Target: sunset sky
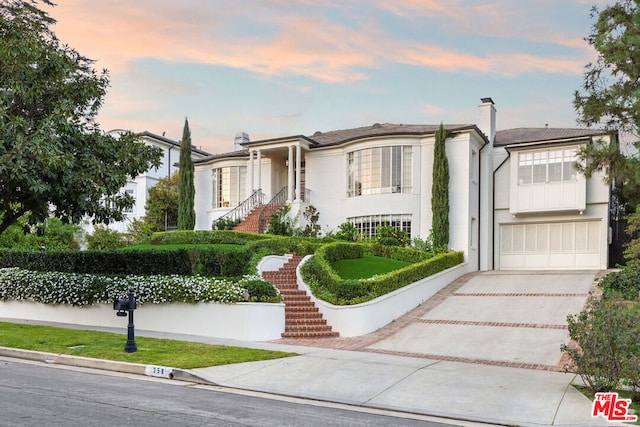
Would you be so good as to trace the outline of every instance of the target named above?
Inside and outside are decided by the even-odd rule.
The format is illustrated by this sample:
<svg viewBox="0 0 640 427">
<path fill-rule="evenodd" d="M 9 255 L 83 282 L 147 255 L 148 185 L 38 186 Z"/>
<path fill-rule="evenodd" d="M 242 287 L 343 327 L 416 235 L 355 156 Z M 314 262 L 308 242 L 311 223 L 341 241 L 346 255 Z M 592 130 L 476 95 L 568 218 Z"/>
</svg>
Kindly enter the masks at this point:
<svg viewBox="0 0 640 427">
<path fill-rule="evenodd" d="M 180 140 L 185 116 L 189 118 L 193 144 L 212 153 L 232 152 L 235 132 L 246 131 L 252 140 L 349 128 L 386 122 L 411 124 L 476 123 L 477 107 L 482 97 L 493 97 L 498 111 L 498 129 L 517 127 L 576 127 L 576 114 L 572 105 L 573 92 L 581 86 L 584 66 L 595 59 L 595 53 L 583 39 L 592 30 L 591 5 L 605 6 L 607 0 L 192 0 L 181 2 L 173 0 L 61 0 L 56 8 L 45 8 L 58 22 L 53 29 L 61 40 L 96 61 L 95 68 L 110 70 L 111 86 L 98 119 L 103 130 L 118 128 L 152 132 Z"/>
</svg>

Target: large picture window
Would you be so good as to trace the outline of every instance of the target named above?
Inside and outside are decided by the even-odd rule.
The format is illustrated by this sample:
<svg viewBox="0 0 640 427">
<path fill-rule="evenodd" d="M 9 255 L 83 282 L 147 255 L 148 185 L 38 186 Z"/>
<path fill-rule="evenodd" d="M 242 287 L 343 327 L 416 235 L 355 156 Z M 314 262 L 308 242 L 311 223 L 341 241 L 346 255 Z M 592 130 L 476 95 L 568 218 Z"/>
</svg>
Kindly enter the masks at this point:
<svg viewBox="0 0 640 427">
<path fill-rule="evenodd" d="M 353 223 L 361 236 L 367 238 L 376 236 L 376 227 L 387 224 L 393 227 L 397 230 L 401 230 L 407 232 L 408 236 L 411 237 L 412 216 L 408 214 L 399 214 L 397 215 L 371 215 L 348 218 L 347 221 Z"/>
<path fill-rule="evenodd" d="M 246 197 L 246 185 L 247 167 L 243 166 L 237 166 L 233 167 L 226 167 L 214 169 L 212 177 L 213 181 L 213 208 L 228 207 L 234 207 L 240 204 Z"/>
<path fill-rule="evenodd" d="M 360 150 L 348 153 L 347 157 L 348 179 L 348 197 L 372 194 L 397 193 L 410 193 L 412 185 L 412 146 L 394 146 L 392 147 L 379 147 Z"/>
<path fill-rule="evenodd" d="M 518 158 L 518 184 L 527 184 L 575 180 L 577 175 L 576 166 L 576 149 L 574 148 L 528 152 L 520 152 Z"/>
</svg>

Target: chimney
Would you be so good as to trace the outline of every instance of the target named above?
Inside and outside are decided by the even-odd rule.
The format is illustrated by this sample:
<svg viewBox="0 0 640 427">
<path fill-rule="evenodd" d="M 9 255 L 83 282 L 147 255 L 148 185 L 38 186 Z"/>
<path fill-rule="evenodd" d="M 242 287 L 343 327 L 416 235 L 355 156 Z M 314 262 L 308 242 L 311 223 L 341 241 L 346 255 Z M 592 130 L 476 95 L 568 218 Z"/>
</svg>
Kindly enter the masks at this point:
<svg viewBox="0 0 640 427">
<path fill-rule="evenodd" d="M 482 103 L 478 106 L 479 110 L 479 117 L 478 126 L 480 130 L 484 133 L 489 140 L 490 144 L 493 144 L 495 138 L 496 128 L 496 110 L 492 98 L 489 97 L 485 98 L 480 98 Z"/>
<path fill-rule="evenodd" d="M 249 149 L 248 148 L 248 147 L 242 145 L 242 144 L 250 142 L 249 136 L 247 133 L 243 132 L 239 132 L 235 134 L 234 146 L 236 151 L 245 150 Z"/>
</svg>

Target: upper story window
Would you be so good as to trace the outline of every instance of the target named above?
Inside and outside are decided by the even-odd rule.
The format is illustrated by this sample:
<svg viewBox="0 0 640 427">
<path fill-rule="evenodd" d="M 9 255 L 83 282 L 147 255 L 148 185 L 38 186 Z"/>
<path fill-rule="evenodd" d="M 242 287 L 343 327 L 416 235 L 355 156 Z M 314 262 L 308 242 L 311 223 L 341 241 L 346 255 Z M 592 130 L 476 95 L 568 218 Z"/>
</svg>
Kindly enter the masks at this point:
<svg viewBox="0 0 640 427">
<path fill-rule="evenodd" d="M 135 204 L 136 203 L 134 189 L 132 188 L 127 188 L 123 191 L 134 199 L 134 203 L 131 207 L 124 210 L 123 209 L 123 213 L 128 214 L 130 214 L 134 212 Z"/>
<path fill-rule="evenodd" d="M 412 146 L 394 146 L 392 147 L 380 147 L 364 149 L 351 152 L 347 154 L 348 180 L 348 186 L 347 193 L 348 197 L 371 194 L 396 193 L 411 193 L 412 181 Z"/>
<path fill-rule="evenodd" d="M 212 177 L 213 181 L 213 208 L 226 207 L 234 207 L 240 204 L 246 197 L 246 188 L 247 166 L 233 166 L 214 169 Z"/>
<path fill-rule="evenodd" d="M 576 148 L 568 148 L 566 149 L 553 149 L 541 151 L 529 152 L 520 152 L 518 156 L 518 181 L 519 185 L 526 184 L 576 180 L 577 175 L 576 164 Z"/>
</svg>

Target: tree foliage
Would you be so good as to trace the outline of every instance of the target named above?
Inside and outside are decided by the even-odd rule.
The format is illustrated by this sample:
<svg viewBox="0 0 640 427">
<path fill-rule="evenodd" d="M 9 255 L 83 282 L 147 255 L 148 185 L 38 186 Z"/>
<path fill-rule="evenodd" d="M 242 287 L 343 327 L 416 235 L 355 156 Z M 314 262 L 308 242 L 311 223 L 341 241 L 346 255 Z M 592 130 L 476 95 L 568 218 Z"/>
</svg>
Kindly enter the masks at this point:
<svg viewBox="0 0 640 427">
<path fill-rule="evenodd" d="M 432 230 L 431 234 L 434 248 L 442 249 L 448 247 L 449 239 L 449 168 L 445 145 L 446 139 L 449 135 L 442 123 L 435 135 L 433 174 L 432 194 L 431 198 L 432 216 Z"/>
<path fill-rule="evenodd" d="M 586 126 L 603 125 L 607 128 L 637 135 L 640 124 L 640 48 L 640 13 L 637 2 L 630 0 L 619 0 L 599 11 L 595 6 L 590 16 L 596 19 L 591 32 L 585 39 L 598 53 L 596 61 L 586 66 L 582 89 L 574 93 L 574 105 L 578 115 L 578 122 Z M 595 170 L 605 170 L 608 174 L 607 178 L 616 185 L 621 200 L 633 211 L 640 202 L 640 164 L 638 159 L 625 157 L 616 144 L 610 145 L 596 143 L 581 150 L 582 170 L 589 177 Z"/>
<path fill-rule="evenodd" d="M 161 178 L 156 184 L 148 190 L 148 196 L 145 208 L 146 212 L 144 222 L 151 227 L 154 232 L 164 231 L 169 227 L 173 227 L 177 225 L 178 217 L 178 191 L 179 173 L 175 173 L 168 177 Z"/>
<path fill-rule="evenodd" d="M 124 133 L 119 138 L 103 133 L 95 119 L 109 84 L 108 71 L 97 72 L 92 68 L 93 62 L 70 47 L 61 43 L 50 28 L 55 22 L 46 12 L 37 8 L 37 1 L 15 1 L 0 2 L 0 234 L 28 211 L 30 220 L 36 223 L 45 221 L 52 209 L 53 215 L 67 222 L 78 223 L 84 216 L 91 216 L 97 224 L 123 220 L 123 210 L 133 206 L 134 199 L 120 191 L 127 181 L 152 167 L 160 165 L 160 151 L 138 141 L 132 133 Z M 43 5 L 52 6 L 48 0 L 42 0 Z"/>
<path fill-rule="evenodd" d="M 178 184 L 178 230 L 193 230 L 195 226 L 195 222 L 194 197 L 195 193 L 194 180 L 194 166 L 192 158 L 192 151 L 191 136 L 188 121 L 186 118 L 181 142 L 180 151 L 179 170 L 180 172 Z"/>
</svg>

